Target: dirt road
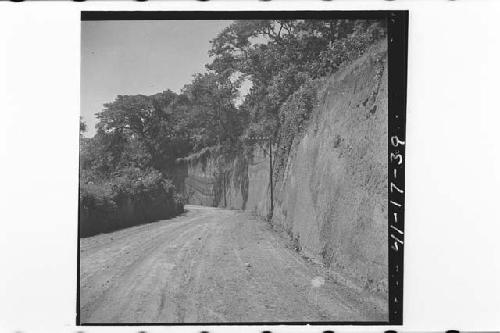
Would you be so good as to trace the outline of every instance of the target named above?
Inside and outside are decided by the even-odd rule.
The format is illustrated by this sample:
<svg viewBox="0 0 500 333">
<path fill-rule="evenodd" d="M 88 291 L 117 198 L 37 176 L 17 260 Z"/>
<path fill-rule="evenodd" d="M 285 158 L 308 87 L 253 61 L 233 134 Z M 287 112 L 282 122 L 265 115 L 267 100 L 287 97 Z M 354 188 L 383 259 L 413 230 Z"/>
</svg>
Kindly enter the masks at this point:
<svg viewBox="0 0 500 333">
<path fill-rule="evenodd" d="M 385 321 L 387 315 L 383 300 L 371 298 L 334 280 L 321 265 L 313 263 L 305 259 L 292 249 L 285 239 L 271 229 L 267 223 L 244 212 L 197 206 L 186 206 L 187 212 L 176 218 L 130 228 L 115 232 L 82 239 L 80 245 L 80 323 L 181 323 L 307 321 Z"/>
</svg>

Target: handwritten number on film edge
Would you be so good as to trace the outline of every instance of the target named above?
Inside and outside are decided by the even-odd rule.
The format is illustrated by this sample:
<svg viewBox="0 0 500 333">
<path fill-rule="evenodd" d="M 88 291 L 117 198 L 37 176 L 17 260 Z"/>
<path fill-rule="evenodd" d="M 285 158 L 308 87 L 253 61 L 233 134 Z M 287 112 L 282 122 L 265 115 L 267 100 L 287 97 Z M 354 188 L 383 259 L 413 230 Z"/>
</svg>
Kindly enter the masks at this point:
<svg viewBox="0 0 500 333">
<path fill-rule="evenodd" d="M 398 152 L 400 151 L 390 152 L 390 161 L 397 163 L 394 167 L 394 178 L 398 177 L 397 176 L 396 168 L 403 163 L 403 155 Z M 393 241 L 391 248 L 395 251 L 399 251 L 399 244 L 403 245 L 403 241 L 394 233 L 391 233 L 390 236 Z M 405 146 L 405 141 L 400 140 L 397 136 L 392 136 L 390 140 L 393 147 Z M 395 190 L 401 194 L 405 191 L 401 189 L 392 181 L 390 183 L 390 191 L 392 194 Z M 405 233 L 394 225 L 389 226 L 401 236 Z M 394 224 L 398 224 L 398 214 L 396 211 L 394 214 Z M 398 207 L 403 206 L 399 203 L 391 200 L 390 203 Z"/>
<path fill-rule="evenodd" d="M 397 136 L 392 136 L 391 138 L 391 142 L 394 147 L 398 147 L 400 145 L 405 145 L 405 141 L 401 141 Z"/>
</svg>

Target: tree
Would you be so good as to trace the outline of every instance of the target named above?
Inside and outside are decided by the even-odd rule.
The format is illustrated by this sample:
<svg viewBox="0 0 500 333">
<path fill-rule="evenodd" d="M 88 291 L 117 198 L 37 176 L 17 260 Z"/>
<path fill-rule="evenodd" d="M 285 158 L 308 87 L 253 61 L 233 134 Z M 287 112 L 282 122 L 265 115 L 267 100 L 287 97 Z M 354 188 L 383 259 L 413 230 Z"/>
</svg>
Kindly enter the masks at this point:
<svg viewBox="0 0 500 333">
<path fill-rule="evenodd" d="M 80 121 L 79 128 L 80 136 L 84 136 L 83 135 L 87 130 L 87 126 L 85 122 L 83 121 L 82 117 L 80 117 Z"/>
<path fill-rule="evenodd" d="M 290 96 L 309 80 L 328 75 L 338 69 L 342 63 L 359 55 L 375 40 L 383 36 L 385 32 L 384 22 L 364 20 L 255 20 L 251 21 L 241 20 L 232 23 L 212 40 L 210 54 L 214 60 L 206 67 L 225 77 L 238 77 L 240 82 L 245 79 L 252 81 L 252 87 L 241 108 L 246 111 L 250 119 L 249 131 L 263 134 L 274 135 L 279 131 L 280 123 L 278 115 L 280 108 Z"/>
<path fill-rule="evenodd" d="M 145 164 L 161 171 L 167 170 L 179 155 L 188 149 L 188 144 L 176 125 L 177 117 L 173 112 L 171 105 L 178 96 L 171 91 L 166 91 L 159 94 L 148 96 L 142 95 L 118 96 L 114 102 L 105 104 L 105 109 L 96 115 L 99 119 L 98 128 L 98 135 L 112 137 L 122 144 L 134 143 L 137 149 L 142 146 L 150 160 Z"/>
<path fill-rule="evenodd" d="M 230 145 L 236 141 L 241 132 L 241 118 L 234 104 L 238 92 L 235 86 L 227 76 L 221 75 L 210 72 L 208 73 L 195 75 L 192 82 L 183 88 L 183 93 L 185 96 L 185 104 L 190 109 L 188 114 L 190 131 L 193 138 L 194 146 L 195 151 L 205 147 L 214 146 Z"/>
</svg>

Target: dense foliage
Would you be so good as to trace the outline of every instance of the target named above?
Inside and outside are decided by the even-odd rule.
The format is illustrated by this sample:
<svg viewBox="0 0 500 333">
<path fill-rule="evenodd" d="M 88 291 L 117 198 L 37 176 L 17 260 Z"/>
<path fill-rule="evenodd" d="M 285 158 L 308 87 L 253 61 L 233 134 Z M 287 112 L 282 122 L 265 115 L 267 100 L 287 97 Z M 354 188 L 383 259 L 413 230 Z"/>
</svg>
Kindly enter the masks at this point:
<svg viewBox="0 0 500 333">
<path fill-rule="evenodd" d="M 171 182 L 164 179 L 158 171 L 150 170 L 142 171 L 136 168 L 132 168 L 124 171 L 121 175 L 103 183 L 95 184 L 91 182 L 81 184 L 80 191 L 80 236 L 85 236 L 134 225 L 143 222 L 148 222 L 172 216 L 183 210 L 182 199 L 178 197 Z"/>
<path fill-rule="evenodd" d="M 249 142 L 246 138 L 256 135 L 270 136 L 278 147 L 275 169 L 284 163 L 294 141 L 304 127 L 316 102 L 316 88 L 320 79 L 334 72 L 345 63 L 359 56 L 372 44 L 385 36 L 385 22 L 363 20 L 241 20 L 234 22 L 218 34 L 211 42 L 211 62 L 206 65 L 207 72 L 195 75 L 179 94 L 169 90 L 150 96 L 141 95 L 119 96 L 112 102 L 106 104 L 98 116 L 97 134 L 92 138 L 81 137 L 80 172 L 80 218 L 84 226 L 93 233 L 131 224 L 134 220 L 143 222 L 170 216 L 182 211 L 182 199 L 176 194 L 172 182 L 175 160 L 211 149 L 226 155 L 241 151 Z M 248 90 L 245 96 L 241 96 L 242 86 Z M 80 132 L 87 130 L 85 124 L 81 123 Z"/>
<path fill-rule="evenodd" d="M 282 123 L 279 118 L 280 108 L 300 87 L 315 79 L 326 76 L 334 72 L 343 64 L 357 57 L 365 51 L 368 46 L 385 35 L 385 21 L 353 20 L 257 20 L 255 21 L 236 21 L 219 34 L 212 42 L 210 54 L 215 58 L 207 67 L 222 76 L 237 77 L 235 84 L 240 84 L 246 80 L 251 83 L 251 89 L 240 108 L 249 118 L 249 124 L 246 129 L 246 134 L 262 134 L 277 137 Z"/>
</svg>

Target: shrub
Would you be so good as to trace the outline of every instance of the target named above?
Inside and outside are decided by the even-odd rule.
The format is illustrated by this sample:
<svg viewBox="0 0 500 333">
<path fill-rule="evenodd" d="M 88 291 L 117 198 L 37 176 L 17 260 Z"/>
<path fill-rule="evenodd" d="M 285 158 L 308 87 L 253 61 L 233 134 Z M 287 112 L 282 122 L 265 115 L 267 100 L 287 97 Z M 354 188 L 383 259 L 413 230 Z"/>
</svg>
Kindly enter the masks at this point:
<svg viewBox="0 0 500 333">
<path fill-rule="evenodd" d="M 89 184 L 80 184 L 79 204 L 80 234 L 85 235 L 98 233 L 100 231 L 111 230 L 114 223 L 114 218 L 118 209 L 117 205 L 112 198 L 112 193 L 110 187 L 103 184 L 98 184 L 89 183 Z"/>
<path fill-rule="evenodd" d="M 109 181 L 97 184 L 91 183 L 84 183 L 80 185 L 80 235 L 84 237 L 100 233 L 171 217 L 183 211 L 184 207 L 184 199 L 174 192 L 174 186 L 171 181 L 164 178 L 161 173 L 155 170 L 142 171 L 136 168 L 129 168 L 122 171 Z"/>
<path fill-rule="evenodd" d="M 314 77 L 320 77 L 330 75 L 344 65 L 354 60 L 359 57 L 372 45 L 383 37 L 385 36 L 385 29 L 377 24 L 374 24 L 365 31 L 353 35 L 347 38 L 339 39 L 331 42 L 326 50 L 321 51 L 317 60 L 311 64 L 310 70 Z"/>
</svg>

